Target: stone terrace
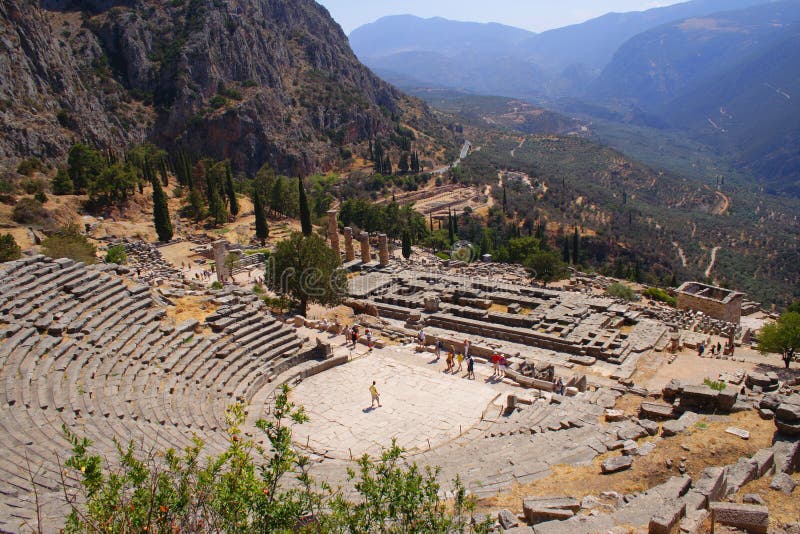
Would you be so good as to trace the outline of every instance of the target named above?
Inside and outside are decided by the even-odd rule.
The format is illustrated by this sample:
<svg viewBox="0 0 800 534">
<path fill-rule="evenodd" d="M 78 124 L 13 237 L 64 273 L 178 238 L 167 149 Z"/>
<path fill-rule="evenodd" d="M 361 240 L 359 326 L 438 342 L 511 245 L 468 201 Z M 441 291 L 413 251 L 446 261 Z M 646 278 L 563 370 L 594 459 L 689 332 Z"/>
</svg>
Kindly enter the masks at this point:
<svg viewBox="0 0 800 534">
<path fill-rule="evenodd" d="M 56 454 L 64 461 L 71 449 L 61 430 L 62 425 L 94 442 L 97 451 L 111 458 L 116 458 L 115 440 L 125 443 L 134 438 L 142 449 L 186 446 L 195 433 L 203 437 L 210 453 L 225 449 L 225 408 L 237 400 L 248 402 L 269 378 L 300 362 L 302 341 L 294 330 L 275 320 L 252 293 L 234 290 L 202 295 L 217 308 L 204 324 L 193 318 L 174 324 L 155 292 L 118 275 L 116 266 L 89 266 L 66 259 L 52 260 L 39 256 L 3 264 L 0 270 L 0 379 L 5 397 L 0 406 L 0 480 L 4 482 L 0 495 L 0 531 L 15 531 L 36 526 L 34 500 L 28 472 L 28 461 L 36 477 L 46 530 L 53 530 L 64 521 L 64 501 L 60 488 Z"/>
</svg>

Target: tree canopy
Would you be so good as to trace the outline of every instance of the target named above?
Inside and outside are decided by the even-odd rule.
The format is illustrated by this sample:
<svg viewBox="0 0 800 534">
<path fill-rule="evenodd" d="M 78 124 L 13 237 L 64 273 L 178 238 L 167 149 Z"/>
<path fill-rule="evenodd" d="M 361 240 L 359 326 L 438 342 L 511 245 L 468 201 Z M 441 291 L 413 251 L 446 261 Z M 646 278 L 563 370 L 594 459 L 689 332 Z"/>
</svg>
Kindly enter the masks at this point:
<svg viewBox="0 0 800 534">
<path fill-rule="evenodd" d="M 270 255 L 265 280 L 270 289 L 280 294 L 287 294 L 297 301 L 301 314 L 306 315 L 309 302 L 332 306 L 338 305 L 347 294 L 347 281 L 345 272 L 340 269 L 341 263 L 340 256 L 331 249 L 319 235 L 313 234 L 307 236 L 299 232 L 295 232 L 289 238 L 278 243 L 274 252 Z"/>
<path fill-rule="evenodd" d="M 764 353 L 771 352 L 781 354 L 786 368 L 789 368 L 790 364 L 794 357 L 795 353 L 800 346 L 800 313 L 796 312 L 788 312 L 781 315 L 777 322 L 765 325 L 758 334 L 758 347 L 760 352 Z"/>
</svg>

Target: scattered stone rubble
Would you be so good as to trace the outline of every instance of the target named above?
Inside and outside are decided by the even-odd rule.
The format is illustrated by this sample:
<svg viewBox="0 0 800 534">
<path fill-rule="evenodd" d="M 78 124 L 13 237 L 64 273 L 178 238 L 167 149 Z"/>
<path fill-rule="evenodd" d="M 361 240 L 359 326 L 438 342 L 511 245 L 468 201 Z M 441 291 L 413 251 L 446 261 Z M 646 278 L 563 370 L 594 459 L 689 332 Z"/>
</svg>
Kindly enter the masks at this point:
<svg viewBox="0 0 800 534">
<path fill-rule="evenodd" d="M 706 522 L 712 520 L 716 523 L 755 533 L 767 533 L 769 526 L 769 510 L 760 496 L 749 494 L 744 497 L 745 504 L 730 502 L 744 485 L 763 476 L 773 476 L 771 488 L 791 495 L 795 485 L 790 475 L 800 469 L 800 442 L 779 441 L 774 446 L 760 450 L 750 458 L 743 458 L 733 465 L 706 468 L 700 477 L 694 480 L 685 475 L 672 477 L 664 483 L 639 494 L 622 496 L 613 492 L 606 492 L 599 496 L 588 496 L 579 501 L 571 497 L 559 496 L 526 497 L 523 501 L 523 515 L 519 518 L 530 526 L 517 526 L 513 532 L 523 532 L 539 534 L 571 534 L 577 532 L 610 532 L 622 525 L 629 531 L 646 531 L 651 534 L 670 534 L 676 532 L 691 534 L 704 532 Z M 499 526 L 509 522 L 506 510 L 497 515 Z M 621 456 L 612 458 L 626 466 L 631 457 Z"/>
</svg>

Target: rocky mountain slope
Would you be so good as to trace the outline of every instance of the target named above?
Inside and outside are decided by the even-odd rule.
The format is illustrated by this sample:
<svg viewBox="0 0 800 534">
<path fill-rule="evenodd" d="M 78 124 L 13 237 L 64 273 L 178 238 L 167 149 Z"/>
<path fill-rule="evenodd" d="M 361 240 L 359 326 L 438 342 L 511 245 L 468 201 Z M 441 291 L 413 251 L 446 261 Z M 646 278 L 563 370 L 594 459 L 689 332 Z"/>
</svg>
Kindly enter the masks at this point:
<svg viewBox="0 0 800 534">
<path fill-rule="evenodd" d="M 314 0 L 101 0 L 92 1 L 44 0 L 40 7 L 27 0 L 3 0 L 0 9 L 0 157 L 7 162 L 23 157 L 61 158 L 75 140 L 86 139 L 98 145 L 118 149 L 148 139 L 164 147 L 217 158 L 230 158 L 236 170 L 253 172 L 266 162 L 283 171 L 302 174 L 326 168 L 345 149 L 375 136 L 388 135 L 403 122 L 434 137 L 444 135 L 424 105 L 399 93 L 357 62 L 341 29 Z"/>
<path fill-rule="evenodd" d="M 691 132 L 701 140 L 732 154 L 769 187 L 798 194 L 800 187 L 797 144 L 800 109 L 792 100 L 800 91 L 800 74 L 798 56 L 800 37 L 800 1 L 779 2 L 698 18 L 690 18 L 642 33 L 622 46 L 591 90 L 598 97 L 612 99 L 637 107 L 661 118 L 665 124 Z"/>
</svg>

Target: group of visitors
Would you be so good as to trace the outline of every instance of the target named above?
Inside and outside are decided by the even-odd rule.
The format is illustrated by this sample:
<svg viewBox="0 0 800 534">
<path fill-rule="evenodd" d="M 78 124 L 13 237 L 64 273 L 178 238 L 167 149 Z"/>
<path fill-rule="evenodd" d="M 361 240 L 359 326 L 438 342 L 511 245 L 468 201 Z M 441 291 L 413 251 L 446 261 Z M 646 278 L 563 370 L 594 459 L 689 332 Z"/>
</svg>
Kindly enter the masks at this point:
<svg viewBox="0 0 800 534">
<path fill-rule="evenodd" d="M 357 345 L 360 334 L 358 325 L 354 325 L 349 328 L 345 328 L 344 333 L 346 339 L 345 344 L 352 343 L 352 348 L 355 349 Z M 373 351 L 373 335 L 369 328 L 365 328 L 364 333 L 364 337 L 369 351 Z"/>
<path fill-rule="evenodd" d="M 733 355 L 734 351 L 734 346 L 727 341 L 723 352 L 723 348 L 722 343 L 718 342 L 715 344 L 711 342 L 710 349 L 710 356 L 727 355 Z M 699 343 L 697 349 L 698 356 L 702 357 L 706 350 L 705 343 Z"/>
</svg>

